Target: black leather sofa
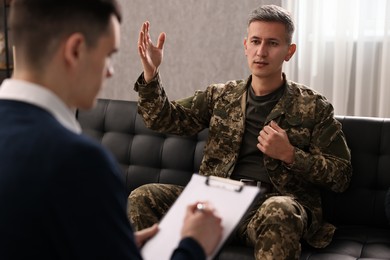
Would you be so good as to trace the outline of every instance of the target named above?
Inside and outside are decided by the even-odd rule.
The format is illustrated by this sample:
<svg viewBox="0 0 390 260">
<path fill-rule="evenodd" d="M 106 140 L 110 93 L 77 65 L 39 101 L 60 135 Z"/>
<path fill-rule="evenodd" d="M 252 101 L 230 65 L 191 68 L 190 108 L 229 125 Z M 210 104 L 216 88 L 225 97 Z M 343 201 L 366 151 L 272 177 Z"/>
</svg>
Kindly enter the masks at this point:
<svg viewBox="0 0 390 260">
<path fill-rule="evenodd" d="M 328 247 L 321 249 L 316 249 L 304 244 L 301 259 L 319 259 L 342 260 L 365 259 L 390 259 L 390 226 L 386 218 L 384 205 L 386 192 L 390 186 L 390 119 L 354 117 L 337 117 L 342 124 L 352 154 L 353 176 L 351 184 L 348 190 L 340 195 L 324 191 L 323 196 L 323 203 L 325 218 L 338 227 L 332 243 Z M 94 109 L 90 111 L 78 111 L 77 116 L 84 133 L 97 139 L 114 154 L 122 168 L 127 187 L 129 193 L 138 186 L 148 183 L 168 183 L 184 185 L 190 180 L 192 174 L 198 170 L 201 160 L 207 133 L 207 129 L 192 137 L 181 137 L 156 133 L 146 128 L 142 120 L 137 113 L 137 104 L 133 101 L 124 101 L 100 99 Z M 227 243 L 218 255 L 217 259 L 253 259 L 253 249 L 237 244 Z"/>
</svg>

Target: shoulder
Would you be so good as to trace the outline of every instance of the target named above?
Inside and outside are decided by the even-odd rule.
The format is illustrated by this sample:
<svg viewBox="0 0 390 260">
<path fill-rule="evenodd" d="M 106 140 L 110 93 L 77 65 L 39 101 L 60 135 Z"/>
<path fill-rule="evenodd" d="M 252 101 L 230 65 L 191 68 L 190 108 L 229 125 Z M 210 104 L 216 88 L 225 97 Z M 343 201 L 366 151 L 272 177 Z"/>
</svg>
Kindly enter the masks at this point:
<svg viewBox="0 0 390 260">
<path fill-rule="evenodd" d="M 207 87 L 206 92 L 214 99 L 218 99 L 218 98 L 223 96 L 224 97 L 229 96 L 233 97 L 240 96 L 246 91 L 248 80 L 241 79 L 239 80 L 231 80 L 224 83 L 212 84 Z"/>
<path fill-rule="evenodd" d="M 65 131 L 62 137 L 58 140 L 58 144 L 63 148 L 63 154 L 65 158 L 72 158 L 72 160 L 77 161 L 81 165 L 90 165 L 87 167 L 98 168 L 102 169 L 116 165 L 115 161 L 111 153 L 99 143 L 95 140 L 90 137 L 83 134 L 76 134 L 69 131 Z"/>
<path fill-rule="evenodd" d="M 212 89 L 223 92 L 231 91 L 235 92 L 239 91 L 243 88 L 245 88 L 248 82 L 248 80 L 240 79 L 238 80 L 230 80 L 224 83 L 212 84 L 208 86 L 208 89 Z"/>
<path fill-rule="evenodd" d="M 286 91 L 287 101 L 289 104 L 293 105 L 302 111 L 312 111 L 318 113 L 321 111 L 327 110 L 328 112 L 333 111 L 333 107 L 331 103 L 327 99 L 326 97 L 317 91 L 303 84 L 291 81 L 287 81 L 287 87 Z"/>
<path fill-rule="evenodd" d="M 325 96 L 305 85 L 291 81 L 287 81 L 285 93 L 282 97 L 277 105 L 272 112 L 274 115 L 285 114 L 286 120 L 292 124 L 296 124 L 304 122 L 308 125 L 316 125 L 325 122 L 331 125 L 338 125 L 338 123 L 334 118 L 334 109 L 331 103 L 327 100 Z"/>
<path fill-rule="evenodd" d="M 50 167 L 55 168 L 58 173 L 62 173 L 70 175 L 74 175 L 82 171 L 84 175 L 88 174 L 92 175 L 98 172 L 104 173 L 113 172 L 117 171 L 117 164 L 111 153 L 98 142 L 90 137 L 83 134 L 76 133 L 66 128 L 53 118 L 49 117 L 44 120 L 38 121 L 30 126 L 26 131 L 31 133 L 30 138 L 34 138 L 34 142 L 27 140 L 27 136 L 23 142 L 28 145 L 33 149 L 37 150 L 35 154 L 35 158 L 50 158 L 47 162 Z"/>
<path fill-rule="evenodd" d="M 322 99 L 326 100 L 326 97 L 322 95 L 322 94 L 311 88 L 303 84 L 288 80 L 287 83 L 287 88 L 294 97 L 299 98 L 307 98 L 318 99 Z"/>
<path fill-rule="evenodd" d="M 224 83 L 216 83 L 208 85 L 205 90 L 199 90 L 195 91 L 194 95 L 192 96 L 174 101 L 175 103 L 179 103 L 185 107 L 204 107 L 206 103 L 208 106 L 212 106 L 217 102 L 223 100 L 226 102 L 230 102 L 231 101 L 241 97 L 246 90 L 247 85 L 248 81 L 242 79 L 240 80 L 231 80 Z"/>
</svg>

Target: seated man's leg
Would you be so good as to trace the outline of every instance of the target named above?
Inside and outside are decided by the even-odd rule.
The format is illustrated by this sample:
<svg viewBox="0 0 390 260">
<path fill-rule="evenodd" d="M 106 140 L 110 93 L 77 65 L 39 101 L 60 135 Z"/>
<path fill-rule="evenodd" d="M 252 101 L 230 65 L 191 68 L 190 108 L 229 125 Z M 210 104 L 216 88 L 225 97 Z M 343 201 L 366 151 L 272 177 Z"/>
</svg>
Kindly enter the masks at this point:
<svg viewBox="0 0 390 260">
<path fill-rule="evenodd" d="M 300 240 L 307 229 L 307 223 L 308 219 L 306 211 L 302 205 L 292 198 L 287 196 L 273 196 L 265 200 L 254 215 L 250 222 L 248 223 L 247 230 L 248 239 L 252 242 L 255 248 L 255 255 L 256 259 L 299 259 L 301 252 L 301 247 Z"/>
<path fill-rule="evenodd" d="M 158 222 L 165 214 L 180 194 L 184 187 L 176 185 L 162 184 L 146 184 L 132 191 L 128 198 L 128 217 L 133 226 L 136 231 L 149 227 Z"/>
</svg>

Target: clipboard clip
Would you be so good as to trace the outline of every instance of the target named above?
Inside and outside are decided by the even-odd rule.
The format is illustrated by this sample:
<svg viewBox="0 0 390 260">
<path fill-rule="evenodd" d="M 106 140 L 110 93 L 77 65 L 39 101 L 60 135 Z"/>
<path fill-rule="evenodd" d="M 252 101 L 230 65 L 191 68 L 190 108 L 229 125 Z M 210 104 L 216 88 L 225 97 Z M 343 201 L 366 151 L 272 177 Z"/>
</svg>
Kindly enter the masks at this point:
<svg viewBox="0 0 390 260">
<path fill-rule="evenodd" d="M 220 177 L 212 176 L 207 176 L 206 180 L 205 181 L 206 185 L 215 187 L 222 188 L 237 192 L 241 192 L 243 190 L 244 184 L 243 182 L 238 181 Z"/>
</svg>

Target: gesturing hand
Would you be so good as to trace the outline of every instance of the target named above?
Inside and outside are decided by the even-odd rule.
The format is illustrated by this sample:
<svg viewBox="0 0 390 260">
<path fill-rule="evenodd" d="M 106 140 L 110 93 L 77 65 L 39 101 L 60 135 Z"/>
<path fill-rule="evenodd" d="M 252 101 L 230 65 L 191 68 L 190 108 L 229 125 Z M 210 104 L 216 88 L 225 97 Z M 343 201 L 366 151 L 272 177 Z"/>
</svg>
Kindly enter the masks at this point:
<svg viewBox="0 0 390 260">
<path fill-rule="evenodd" d="M 272 158 L 280 160 L 288 164 L 292 163 L 294 159 L 294 148 L 289 141 L 288 137 L 284 129 L 280 128 L 277 122 L 271 121 L 269 125 L 264 126 L 260 132 L 258 138 L 259 143 L 257 145 L 258 149 L 264 153 Z"/>
<path fill-rule="evenodd" d="M 157 46 L 155 46 L 150 38 L 149 29 L 151 24 L 147 21 L 142 24 L 141 29 L 139 34 L 138 45 L 138 52 L 143 66 L 144 72 L 144 78 L 146 82 L 151 81 L 156 74 L 158 68 L 162 62 L 163 56 L 163 47 L 166 37 L 165 33 L 160 33 L 159 38 L 158 36 Z"/>
</svg>

